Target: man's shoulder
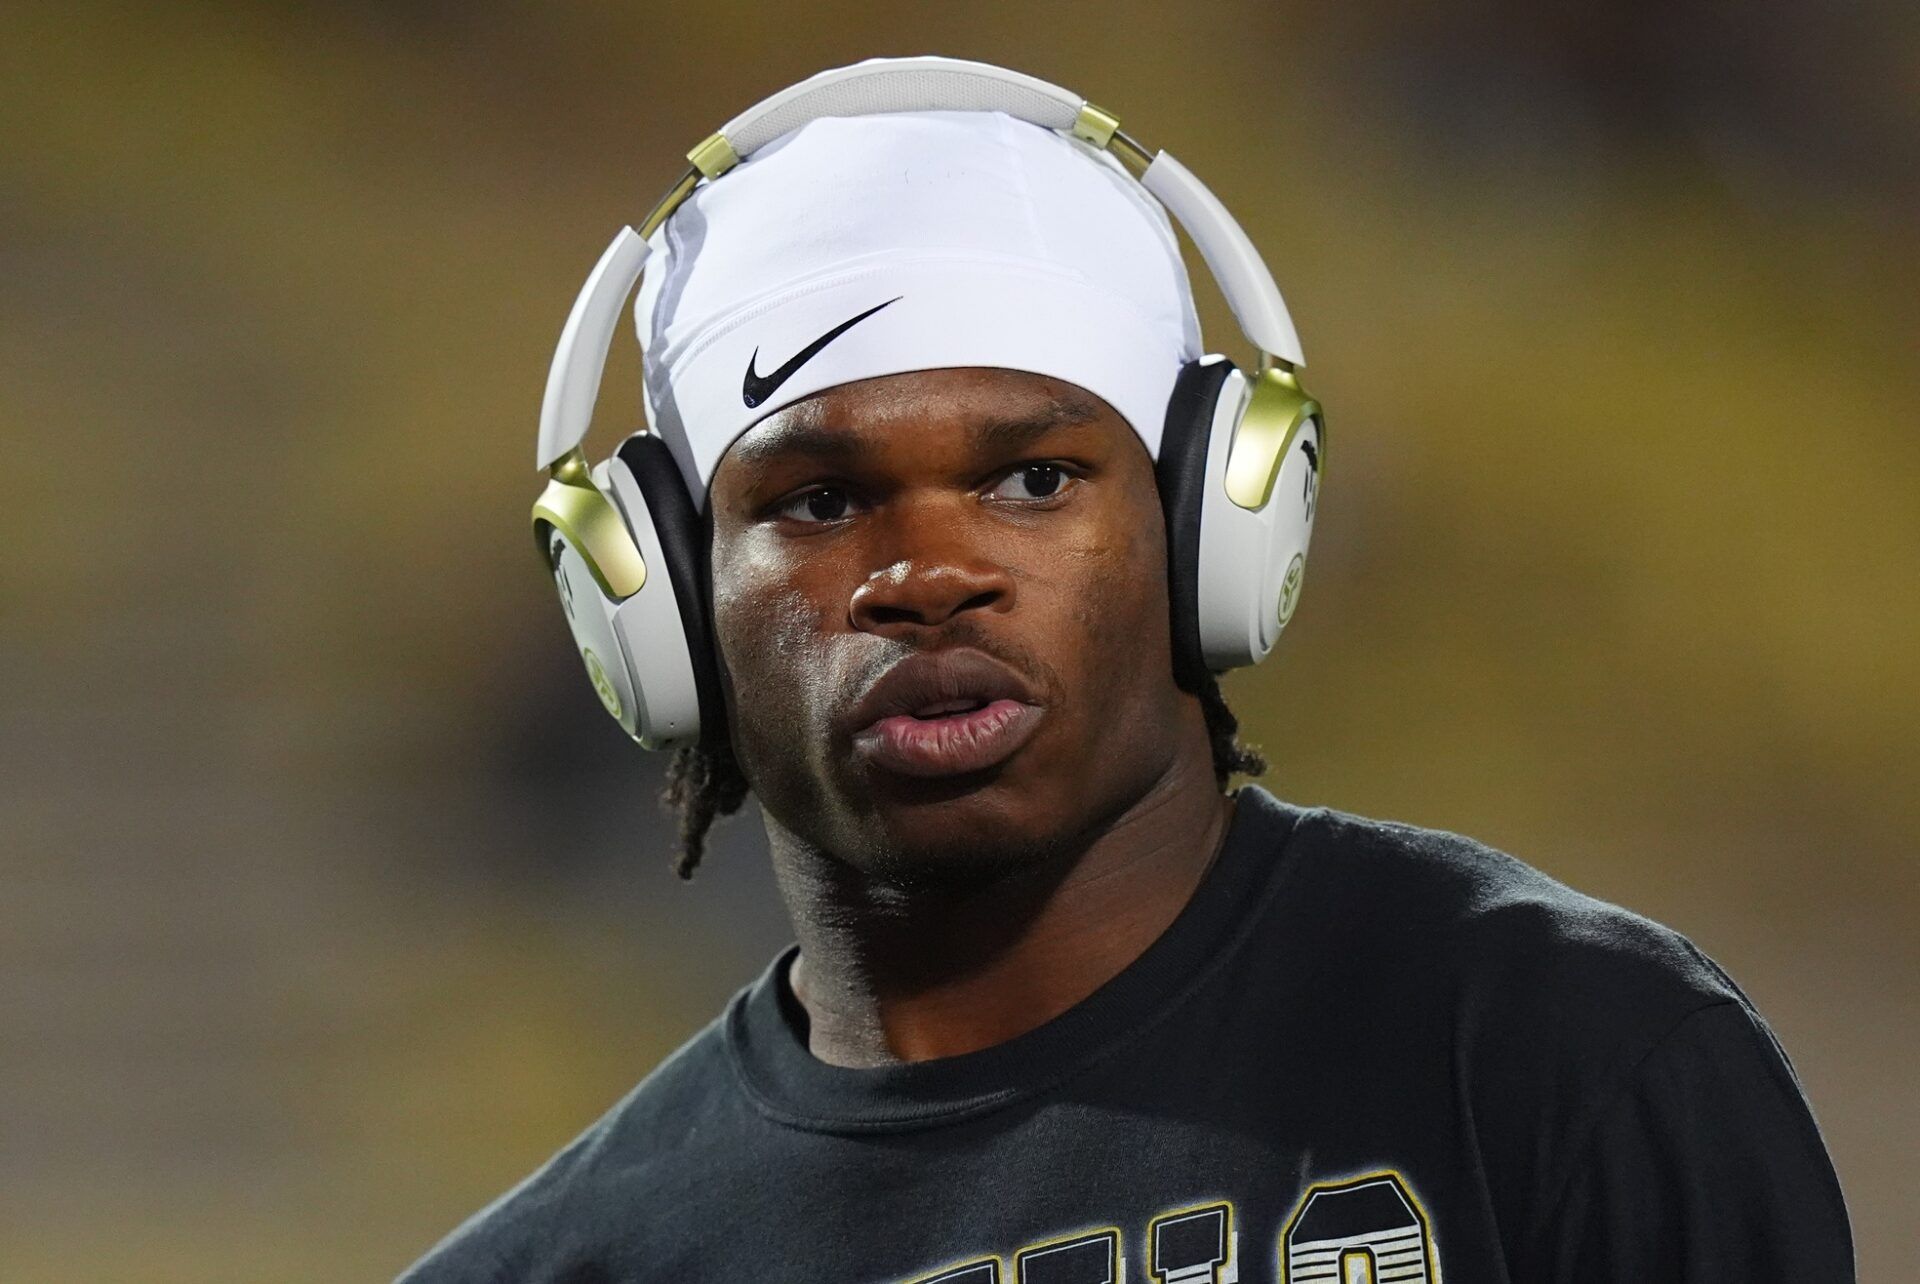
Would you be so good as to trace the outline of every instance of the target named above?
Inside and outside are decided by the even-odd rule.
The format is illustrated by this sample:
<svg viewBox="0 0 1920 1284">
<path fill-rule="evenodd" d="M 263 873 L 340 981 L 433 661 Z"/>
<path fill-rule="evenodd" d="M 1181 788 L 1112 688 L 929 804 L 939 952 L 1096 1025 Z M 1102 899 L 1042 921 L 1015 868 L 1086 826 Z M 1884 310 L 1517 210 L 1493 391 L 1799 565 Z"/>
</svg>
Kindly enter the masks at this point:
<svg viewBox="0 0 1920 1284">
<path fill-rule="evenodd" d="M 671 1188 L 687 1153 L 719 1126 L 714 1116 L 731 1097 L 723 1088 L 731 1082 L 723 1042 L 723 1015 L 688 1040 L 601 1117 L 529 1175 L 462 1223 L 400 1277 L 398 1284 L 436 1284 L 440 1281 L 503 1281 L 546 1276 L 582 1254 L 601 1252 L 609 1244 L 632 1239 L 631 1209 Z"/>
<path fill-rule="evenodd" d="M 1576 1055 L 1604 1042 L 1658 1038 L 1690 1013 L 1713 1004 L 1746 1001 L 1727 974 L 1681 933 L 1629 909 L 1573 889 L 1516 856 L 1460 833 L 1317 807 L 1303 812 L 1295 835 L 1297 876 L 1326 922 L 1344 923 L 1356 950 L 1376 956 L 1387 970 L 1414 980 L 1423 1002 L 1437 1002 L 1490 1036 L 1510 1031 L 1516 1039 L 1539 1041 L 1543 1031 Z"/>
<path fill-rule="evenodd" d="M 1274 911 L 1326 950 L 1309 969 L 1338 1001 L 1313 1004 L 1346 1038 L 1341 1080 L 1398 1110 L 1455 1112 L 1472 1134 L 1473 1161 L 1514 1252 L 1548 1253 L 1555 1235 L 1577 1236 L 1585 1226 L 1617 1239 L 1617 1227 L 1639 1224 L 1649 1236 L 1673 1233 L 1675 1185 L 1712 1170 L 1742 1196 L 1710 1211 L 1688 1209 L 1743 1244 L 1777 1213 L 1794 1226 L 1795 1252 L 1828 1264 L 1847 1260 L 1845 1210 L 1792 1068 L 1771 1031 L 1731 978 L 1683 934 L 1635 912 L 1574 890 L 1512 855 L 1458 834 L 1316 808 L 1302 812 L 1281 867 L 1290 873 Z M 1580 1219 L 1618 1216 L 1611 1227 Z"/>
</svg>

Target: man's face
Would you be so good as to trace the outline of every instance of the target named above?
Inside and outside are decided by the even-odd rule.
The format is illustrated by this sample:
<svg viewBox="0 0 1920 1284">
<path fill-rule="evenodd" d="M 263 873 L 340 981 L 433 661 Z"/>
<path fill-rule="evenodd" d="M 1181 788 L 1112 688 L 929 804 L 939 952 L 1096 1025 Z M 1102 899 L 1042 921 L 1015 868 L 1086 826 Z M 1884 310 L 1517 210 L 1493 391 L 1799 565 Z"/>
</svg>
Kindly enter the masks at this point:
<svg viewBox="0 0 1920 1284">
<path fill-rule="evenodd" d="M 1172 680 L 1163 522 L 1150 456 L 1126 422 L 1100 399 L 1065 381 L 1000 369 L 966 368 L 907 373 L 841 385 L 767 416 L 732 445 L 712 479 L 714 614 L 735 751 L 765 810 L 784 829 L 862 870 L 903 881 L 962 880 L 1034 862 L 1120 814 L 1170 768 L 1184 696 Z"/>
</svg>

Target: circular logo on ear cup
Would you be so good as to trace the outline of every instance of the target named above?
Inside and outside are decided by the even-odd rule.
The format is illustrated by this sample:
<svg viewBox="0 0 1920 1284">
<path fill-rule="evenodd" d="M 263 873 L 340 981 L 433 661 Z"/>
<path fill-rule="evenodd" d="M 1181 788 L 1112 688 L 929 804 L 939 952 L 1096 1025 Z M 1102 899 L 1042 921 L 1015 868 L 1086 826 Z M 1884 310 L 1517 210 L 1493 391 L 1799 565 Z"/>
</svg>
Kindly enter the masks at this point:
<svg viewBox="0 0 1920 1284">
<path fill-rule="evenodd" d="M 607 710 L 616 720 L 621 719 L 623 711 L 619 695 L 606 673 L 600 660 L 590 648 L 582 648 L 583 659 L 593 687 Z"/>
<path fill-rule="evenodd" d="M 1278 625 L 1283 628 L 1291 618 L 1297 604 L 1304 573 L 1304 558 L 1302 554 L 1296 553 L 1287 567 L 1280 590 L 1278 609 Z"/>
</svg>

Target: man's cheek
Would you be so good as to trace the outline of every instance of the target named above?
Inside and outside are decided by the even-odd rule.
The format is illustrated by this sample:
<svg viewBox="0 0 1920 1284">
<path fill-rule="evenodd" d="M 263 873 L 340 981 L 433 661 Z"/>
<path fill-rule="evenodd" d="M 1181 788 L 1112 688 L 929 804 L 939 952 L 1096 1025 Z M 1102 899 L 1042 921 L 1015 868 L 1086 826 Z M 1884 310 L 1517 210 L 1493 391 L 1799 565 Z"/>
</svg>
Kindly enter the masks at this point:
<svg viewBox="0 0 1920 1284">
<path fill-rule="evenodd" d="M 737 661 L 745 666 L 776 667 L 798 658 L 812 636 L 817 635 L 830 612 L 786 566 L 772 558 L 756 560 L 750 547 L 731 556 L 725 575 L 716 572 L 714 611 L 722 648 L 731 665 Z"/>
<path fill-rule="evenodd" d="M 834 647 L 836 613 L 831 606 L 799 586 L 771 579 L 765 583 L 739 586 L 716 598 L 716 621 L 725 620 L 719 631 L 722 651 L 734 679 L 741 715 L 753 725 L 790 735 L 807 731 L 836 705 Z"/>
</svg>

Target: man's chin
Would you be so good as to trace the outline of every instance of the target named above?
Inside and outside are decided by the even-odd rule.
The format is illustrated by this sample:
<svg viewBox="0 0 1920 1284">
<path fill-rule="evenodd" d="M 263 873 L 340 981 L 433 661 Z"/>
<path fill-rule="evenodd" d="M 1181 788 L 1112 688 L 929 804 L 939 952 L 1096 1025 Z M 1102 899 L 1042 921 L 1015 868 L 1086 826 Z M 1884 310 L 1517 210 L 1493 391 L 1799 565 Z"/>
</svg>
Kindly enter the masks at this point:
<svg viewBox="0 0 1920 1284">
<path fill-rule="evenodd" d="M 1069 845 L 1076 831 L 1071 815 L 1000 776 L 997 770 L 929 779 L 890 777 L 870 782 L 864 861 L 870 872 L 907 885 L 963 885 L 989 881 L 1045 865 Z"/>
</svg>

